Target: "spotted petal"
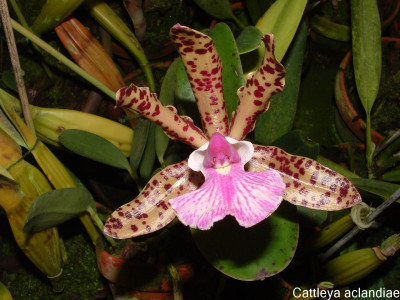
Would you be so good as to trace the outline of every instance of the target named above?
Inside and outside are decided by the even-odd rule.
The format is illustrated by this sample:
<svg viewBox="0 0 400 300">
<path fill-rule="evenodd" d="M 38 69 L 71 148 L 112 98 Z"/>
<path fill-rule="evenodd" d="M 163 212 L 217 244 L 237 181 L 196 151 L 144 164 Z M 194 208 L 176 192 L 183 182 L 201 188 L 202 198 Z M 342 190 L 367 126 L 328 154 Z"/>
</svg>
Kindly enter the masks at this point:
<svg viewBox="0 0 400 300">
<path fill-rule="evenodd" d="M 206 179 L 203 185 L 196 191 L 180 196 L 169 201 L 172 207 L 176 212 L 178 217 L 182 223 L 193 228 L 198 228 L 203 230 L 210 229 L 214 223 L 222 219 L 228 215 L 234 216 L 240 225 L 246 227 L 250 227 L 260 222 L 266 218 L 277 209 L 282 200 L 282 192 L 285 186 L 282 181 L 278 172 L 272 170 L 264 172 L 252 173 L 244 171 L 240 163 L 236 163 L 229 166 L 230 169 L 228 174 L 222 174 L 213 168 L 204 168 Z"/>
<path fill-rule="evenodd" d="M 183 162 L 169 166 L 151 178 L 149 182 L 138 196 L 130 202 L 120 207 L 110 216 L 105 225 L 104 233 L 115 238 L 120 239 L 129 238 L 146 234 L 153 232 L 162 228 L 171 222 L 175 217 L 175 212 L 169 205 L 168 200 L 186 193 L 197 189 L 205 179 L 201 173 L 191 171 L 187 164 L 187 160 Z"/>
<path fill-rule="evenodd" d="M 211 137 L 214 132 L 218 132 L 225 136 L 228 134 L 228 119 L 223 96 L 222 83 L 222 63 L 214 45 L 213 41 L 210 37 L 190 28 L 177 24 L 170 30 L 170 37 L 175 44 L 184 64 L 198 107 L 202 120 L 204 130 L 207 136 Z"/>
<path fill-rule="evenodd" d="M 293 204 L 321 210 L 338 210 L 348 208 L 361 202 L 361 197 L 356 188 L 350 182 L 347 178 L 311 159 L 299 156 L 289 154 L 278 148 L 274 147 L 254 145 L 255 147 L 254 154 L 247 166 L 249 172 L 260 172 L 271 169 L 277 170 L 281 175 L 286 187 L 283 198 Z"/>
<path fill-rule="evenodd" d="M 190 145 L 195 148 L 199 147 L 208 141 L 208 140 L 201 130 L 197 127 L 189 117 L 178 115 L 175 107 L 171 106 L 164 106 L 158 99 L 156 94 L 151 92 L 148 87 L 138 87 L 134 85 L 127 86 L 118 90 L 116 96 L 118 106 L 123 106 L 131 108 L 139 113 L 145 118 L 161 126 L 168 136 L 173 139 L 177 139 Z"/>
<path fill-rule="evenodd" d="M 257 71 L 248 75 L 246 85 L 240 88 L 237 93 L 239 97 L 239 101 L 237 109 L 233 113 L 231 126 L 229 136 L 235 139 L 240 140 L 244 139 L 246 135 L 254 129 L 256 119 L 258 115 L 266 111 L 268 108 L 271 96 L 282 91 L 284 86 L 284 78 L 285 74 L 284 67 L 276 59 L 274 55 L 274 39 L 272 34 L 268 34 L 263 37 L 266 49 L 262 64 Z"/>
</svg>

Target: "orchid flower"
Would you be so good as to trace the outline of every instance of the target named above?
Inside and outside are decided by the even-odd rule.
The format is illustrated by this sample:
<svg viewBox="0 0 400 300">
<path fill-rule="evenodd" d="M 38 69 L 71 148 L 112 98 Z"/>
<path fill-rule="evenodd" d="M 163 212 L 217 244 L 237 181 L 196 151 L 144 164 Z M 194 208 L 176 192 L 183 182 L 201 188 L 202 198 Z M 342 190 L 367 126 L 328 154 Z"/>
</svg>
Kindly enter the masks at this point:
<svg viewBox="0 0 400 300">
<path fill-rule="evenodd" d="M 177 216 L 182 223 L 191 227 L 205 230 L 211 228 L 213 224 L 231 214 L 241 226 L 250 227 L 262 221 L 277 209 L 283 199 L 293 204 L 321 210 L 338 210 L 348 208 L 362 201 L 355 187 L 343 176 L 311 159 L 292 155 L 276 147 L 256 145 L 242 140 L 253 130 L 257 116 L 268 109 L 271 96 L 282 91 L 284 86 L 284 68 L 274 57 L 274 39 L 272 34 L 264 35 L 263 40 L 266 49 L 263 61 L 259 69 L 248 75 L 246 84 L 238 90 L 238 105 L 229 123 L 222 90 L 222 65 L 212 39 L 208 36 L 190 28 L 177 24 L 171 30 L 170 35 L 181 57 L 194 93 L 200 114 L 204 131 L 197 127 L 189 117 L 178 115 L 176 108 L 172 106 L 163 106 L 155 94 L 146 87 L 139 87 L 132 85 L 120 89 L 117 93 L 117 105 L 130 108 L 138 112 L 143 117 L 160 125 L 169 137 L 186 143 L 197 149 L 190 155 L 189 159 L 167 167 L 154 176 L 135 199 L 117 209 L 106 222 L 104 230 L 106 234 L 119 239 L 142 235 L 155 231 L 167 225 Z"/>
</svg>

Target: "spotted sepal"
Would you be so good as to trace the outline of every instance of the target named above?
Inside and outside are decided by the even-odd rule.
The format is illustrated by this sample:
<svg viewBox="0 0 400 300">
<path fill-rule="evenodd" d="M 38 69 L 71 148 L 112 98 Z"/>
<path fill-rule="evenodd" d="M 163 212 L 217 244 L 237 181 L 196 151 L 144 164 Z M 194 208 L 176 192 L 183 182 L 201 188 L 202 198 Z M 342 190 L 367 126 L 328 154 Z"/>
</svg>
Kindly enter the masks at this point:
<svg viewBox="0 0 400 300">
<path fill-rule="evenodd" d="M 321 210 L 338 210 L 348 208 L 354 206 L 362 201 L 361 197 L 354 185 L 348 179 L 334 171 L 311 159 L 299 156 L 289 154 L 279 148 L 266 146 L 255 145 L 255 150 L 253 156 L 246 167 L 250 172 L 259 172 L 271 169 L 275 169 L 280 173 L 285 184 L 286 188 L 283 194 L 283 198 L 293 204 Z"/>
<path fill-rule="evenodd" d="M 199 172 L 195 172 L 191 171 L 187 164 L 187 160 L 177 164 L 169 166 L 161 171 L 151 178 L 149 182 L 138 196 L 130 202 L 120 207 L 115 211 L 112 214 L 105 224 L 104 229 L 104 233 L 114 238 L 119 239 L 129 238 L 151 233 L 160 229 L 169 224 L 175 217 L 175 213 L 168 202 L 168 200 L 197 189 L 203 183 L 204 179 L 203 175 Z"/>
<path fill-rule="evenodd" d="M 225 136 L 228 134 L 228 117 L 223 96 L 222 77 L 222 64 L 212 39 L 208 36 L 190 28 L 177 24 L 170 30 L 170 36 L 176 47 L 181 57 L 187 73 L 198 107 L 202 120 L 204 131 L 209 138 L 214 132 L 218 132 Z"/>
<path fill-rule="evenodd" d="M 147 119 L 161 126 L 162 128 L 169 137 L 173 139 L 177 139 L 190 145 L 195 148 L 198 148 L 208 141 L 201 129 L 194 125 L 193 121 L 188 117 L 183 117 L 179 116 L 175 107 L 171 106 L 164 106 L 158 99 L 157 94 L 150 91 L 148 87 L 138 87 L 132 84 L 132 85 L 118 89 L 116 96 L 117 106 L 119 106 L 131 108 Z"/>
<path fill-rule="evenodd" d="M 242 140 L 250 132 L 254 129 L 256 119 L 258 115 L 266 111 L 269 106 L 271 96 L 282 91 L 284 87 L 285 79 L 284 80 L 285 72 L 283 65 L 278 62 L 274 55 L 274 50 L 275 46 L 274 42 L 274 38 L 272 34 L 268 34 L 263 36 L 263 40 L 265 45 L 265 54 L 262 64 L 256 72 L 249 73 L 246 84 L 240 88 L 238 90 L 239 101 L 237 109 L 232 113 L 232 121 L 229 136 L 238 140 Z"/>
</svg>

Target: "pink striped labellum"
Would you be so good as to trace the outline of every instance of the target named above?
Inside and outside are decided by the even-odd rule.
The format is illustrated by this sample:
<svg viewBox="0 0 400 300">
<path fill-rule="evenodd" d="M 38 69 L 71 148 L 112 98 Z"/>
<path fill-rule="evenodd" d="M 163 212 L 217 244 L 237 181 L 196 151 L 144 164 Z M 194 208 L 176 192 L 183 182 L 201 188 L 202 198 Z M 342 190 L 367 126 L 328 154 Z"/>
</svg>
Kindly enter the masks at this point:
<svg viewBox="0 0 400 300">
<path fill-rule="evenodd" d="M 167 225 L 177 216 L 182 223 L 191 227 L 205 230 L 211 228 L 213 224 L 231 214 L 241 226 L 250 227 L 265 219 L 276 210 L 283 199 L 293 204 L 321 210 L 338 210 L 348 208 L 362 201 L 357 190 L 345 177 L 309 158 L 291 155 L 278 148 L 251 144 L 243 139 L 253 130 L 257 116 L 267 110 L 271 96 L 282 91 L 284 86 L 284 68 L 274 57 L 274 35 L 268 34 L 263 37 L 266 50 L 262 64 L 258 70 L 248 75 L 246 84 L 238 89 L 238 105 L 229 124 L 222 89 L 222 65 L 212 39 L 208 36 L 190 28 L 177 24 L 170 30 L 170 35 L 181 57 L 194 93 L 200 114 L 204 131 L 197 127 L 189 117 L 178 115 L 176 108 L 162 105 L 155 94 L 145 87 L 128 86 L 117 91 L 117 105 L 128 107 L 138 112 L 143 117 L 160 125 L 170 138 L 182 141 L 197 149 L 190 155 L 189 159 L 167 167 L 155 175 L 136 198 L 115 210 L 105 225 L 104 233 L 118 239 L 129 238 L 153 232 Z"/>
</svg>

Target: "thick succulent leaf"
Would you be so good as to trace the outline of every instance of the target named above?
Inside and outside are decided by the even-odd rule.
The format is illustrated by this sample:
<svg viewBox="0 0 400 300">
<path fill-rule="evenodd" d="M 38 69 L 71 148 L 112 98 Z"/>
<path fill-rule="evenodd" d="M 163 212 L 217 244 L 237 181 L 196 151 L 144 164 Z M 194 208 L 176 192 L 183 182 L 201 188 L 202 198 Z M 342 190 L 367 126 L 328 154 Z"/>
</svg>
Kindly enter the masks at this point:
<svg viewBox="0 0 400 300">
<path fill-rule="evenodd" d="M 192 234 L 195 241 L 200 250 L 206 258 L 215 268 L 230 277 L 245 281 L 262 280 L 267 277 L 273 276 L 280 272 L 289 264 L 293 257 L 296 249 L 299 235 L 299 228 L 295 217 L 296 213 L 295 207 L 283 202 L 280 207 L 268 218 L 264 221 L 250 228 L 244 228 L 238 225 L 234 219 L 229 217 L 215 224 L 211 229 L 206 231 L 196 230 L 192 229 Z"/>
<path fill-rule="evenodd" d="M 294 122 L 297 108 L 297 102 L 300 86 L 302 70 L 307 38 L 307 25 L 302 21 L 289 52 L 285 63 L 286 75 L 285 79 L 286 83 L 285 87 L 282 93 L 274 95 L 271 99 L 271 103 L 268 111 L 260 115 L 257 120 L 254 134 L 256 140 L 265 145 L 269 145 L 279 137 L 290 131 Z"/>
<path fill-rule="evenodd" d="M 223 95 L 222 78 L 222 64 L 212 39 L 208 36 L 190 28 L 178 24 L 173 26 L 170 32 L 171 39 L 175 44 L 185 66 L 186 71 L 194 93 L 202 120 L 204 130 L 207 136 L 211 137 L 214 132 L 219 132 L 226 136 L 228 132 L 228 118 Z"/>
<path fill-rule="evenodd" d="M 381 25 L 377 2 L 374 0 L 355 0 L 351 2 L 351 17 L 353 61 L 356 85 L 359 96 L 367 115 L 369 115 L 378 94 L 382 67 L 381 38 Z"/>
<path fill-rule="evenodd" d="M 261 31 L 257 28 L 253 26 L 249 26 L 245 28 L 244 28 L 242 32 L 240 33 L 236 39 L 236 42 L 239 54 L 244 54 L 252 51 L 258 48 L 262 45 L 262 37 L 263 35 Z"/>
<path fill-rule="evenodd" d="M 129 238 L 150 233 L 160 229 L 169 224 L 175 217 L 175 213 L 168 202 L 168 200 L 191 191 L 195 190 L 203 183 L 204 179 L 203 175 L 199 172 L 195 172 L 191 171 L 187 164 L 187 160 L 177 164 L 169 166 L 161 171 L 151 178 L 149 182 L 138 196 L 130 202 L 120 207 L 113 213 L 105 224 L 104 231 L 107 235 L 120 239 Z"/>
<path fill-rule="evenodd" d="M 151 92 L 148 87 L 137 87 L 134 85 L 130 85 L 130 86 L 122 88 L 117 92 L 116 97 L 118 106 L 125 106 L 131 108 L 139 113 L 145 118 L 161 126 L 168 136 L 173 139 L 177 139 L 190 145 L 196 149 L 208 141 L 201 130 L 193 124 L 193 121 L 188 117 L 178 115 L 174 106 L 164 106 L 158 99 L 156 94 Z"/>
<path fill-rule="evenodd" d="M 156 124 L 152 123 L 151 122 L 149 130 L 145 149 L 140 163 L 139 170 L 140 177 L 142 181 L 143 182 L 147 182 L 150 178 L 153 173 L 154 169 L 154 165 L 156 158 L 156 152 L 155 148 L 156 142 L 155 136 Z"/>
<path fill-rule="evenodd" d="M 210 33 L 222 62 L 222 76 L 223 92 L 225 99 L 225 103 L 228 116 L 231 116 L 232 112 L 237 108 L 238 98 L 236 91 L 245 84 L 242 67 L 238 51 L 233 34 L 229 27 L 224 23 L 218 23 Z M 260 38 L 258 42 L 262 42 Z"/>
<path fill-rule="evenodd" d="M 139 119 L 135 127 L 135 131 L 132 143 L 131 151 L 130 156 L 130 165 L 132 170 L 132 174 L 138 184 L 140 181 L 138 174 L 138 171 L 143 154 L 145 150 L 147 140 L 151 122 L 147 120 L 143 119 Z"/>
<path fill-rule="evenodd" d="M 77 129 L 69 129 L 63 131 L 59 136 L 59 140 L 62 145 L 71 151 L 78 154 L 96 161 L 118 168 L 124 169 L 131 173 L 130 164 L 122 152 L 114 145 L 109 141 L 102 137 L 89 132 Z"/>
<path fill-rule="evenodd" d="M 350 207 L 361 202 L 361 197 L 354 185 L 345 177 L 315 161 L 308 158 L 289 154 L 278 148 L 272 147 L 255 145 L 255 151 L 253 157 L 248 164 L 248 171 L 257 172 L 273 169 L 277 170 L 281 175 L 286 184 L 286 188 L 283 197 L 286 200 L 294 204 L 316 209 L 325 210 L 338 210 Z"/>
<path fill-rule="evenodd" d="M 247 83 L 238 90 L 239 102 L 237 109 L 233 113 L 231 126 L 229 136 L 238 140 L 242 140 L 250 132 L 254 129 L 256 119 L 259 114 L 265 112 L 268 108 L 271 96 L 282 91 L 284 86 L 284 77 L 285 73 L 283 65 L 276 60 L 274 54 L 274 40 L 273 35 L 265 35 L 263 39 L 266 49 L 263 63 L 257 71 L 248 75 Z"/>
<path fill-rule="evenodd" d="M 256 27 L 261 30 L 264 34 L 271 33 L 275 35 L 277 48 L 275 54 L 278 61 L 281 61 L 285 54 L 295 34 L 298 27 L 306 6 L 308 0 L 298 0 L 294 1 L 290 0 L 276 0 L 258 21 Z"/>
<path fill-rule="evenodd" d="M 53 190 L 38 196 L 30 208 L 27 215 L 23 230 L 26 233 L 44 230 L 58 225 L 72 218 L 77 217 L 86 211 L 93 201 L 91 194 L 86 189 L 80 188 L 67 188 L 63 189 Z"/>
<path fill-rule="evenodd" d="M 173 105 L 175 100 L 175 96 L 176 74 L 178 65 L 178 61 L 174 61 L 170 66 L 167 71 L 164 77 L 161 88 L 160 93 L 160 102 L 164 105 Z M 155 133 L 155 138 L 157 142 L 155 146 L 157 157 L 161 165 L 165 164 L 164 163 L 164 156 L 166 152 L 169 143 L 169 139 L 167 135 L 163 131 L 161 127 L 157 126 Z"/>
</svg>

